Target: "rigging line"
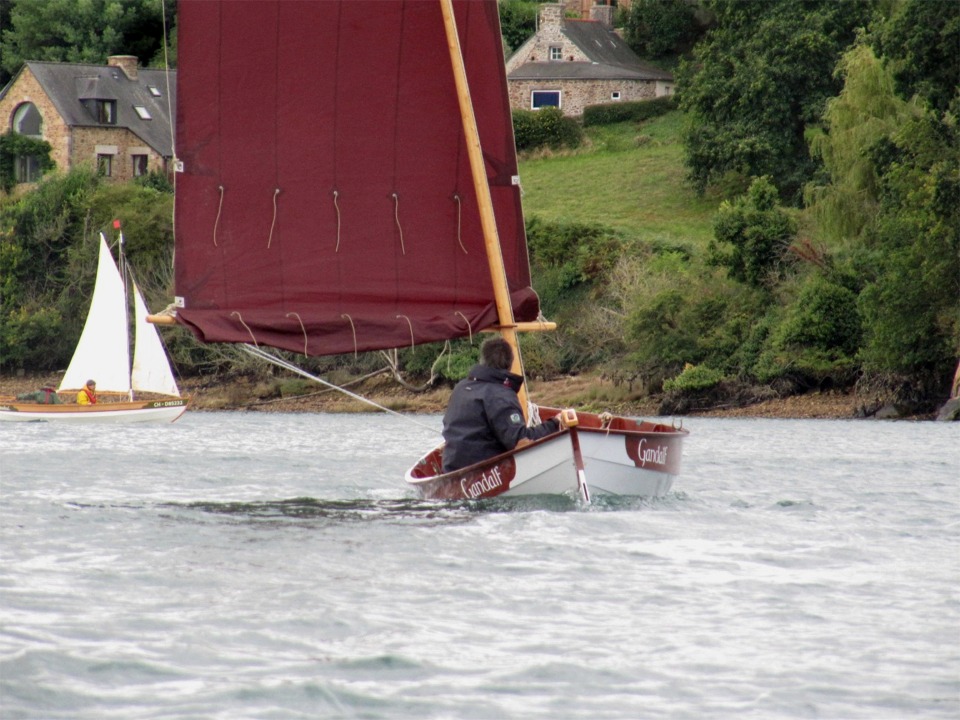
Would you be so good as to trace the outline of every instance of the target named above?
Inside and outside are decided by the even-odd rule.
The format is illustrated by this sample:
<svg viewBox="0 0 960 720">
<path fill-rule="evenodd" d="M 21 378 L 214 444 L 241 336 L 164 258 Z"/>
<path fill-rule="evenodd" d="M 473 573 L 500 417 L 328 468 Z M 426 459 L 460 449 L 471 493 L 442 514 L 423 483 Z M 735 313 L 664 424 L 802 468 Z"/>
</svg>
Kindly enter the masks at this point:
<svg viewBox="0 0 960 720">
<path fill-rule="evenodd" d="M 415 341 L 413 327 L 409 317 L 405 315 L 397 315 L 396 318 L 404 318 L 407 322 L 410 330 L 411 340 L 411 348 L 415 348 Z"/>
<path fill-rule="evenodd" d="M 255 345 L 259 348 L 259 346 L 253 333 L 249 326 L 245 323 L 238 311 L 231 312 L 231 316 L 236 316 L 240 322 L 249 333 Z"/>
<path fill-rule="evenodd" d="M 341 218 L 340 211 L 338 203 L 338 191 L 334 189 L 333 194 L 333 200 L 336 211 L 337 217 L 337 240 L 335 249 L 335 253 L 338 253 L 339 251 L 341 232 Z"/>
<path fill-rule="evenodd" d="M 273 218 L 268 239 L 268 250 L 271 246 L 272 240 L 277 217 L 277 197 L 280 192 L 280 188 L 275 188 L 273 196 Z"/>
<path fill-rule="evenodd" d="M 336 390 L 352 398 L 370 405 L 384 412 L 391 414 L 440 435 L 439 429 L 427 425 L 381 405 L 373 401 L 320 378 L 273 354 L 264 350 L 258 346 L 253 346 L 245 343 L 240 346 L 247 353 L 323 385 L 331 389 Z"/>
<path fill-rule="evenodd" d="M 213 239 L 215 247 L 218 247 L 217 239 L 217 235 L 220 217 L 222 212 L 222 208 L 225 190 L 223 185 L 219 185 L 218 188 L 220 194 L 217 217 L 216 217 L 213 235 Z"/>
<path fill-rule="evenodd" d="M 355 350 L 354 349 L 355 361 L 358 356 L 358 349 L 356 332 L 354 323 L 350 315 L 346 314 L 341 314 L 341 318 L 345 318 L 350 322 L 352 331 Z"/>
<path fill-rule="evenodd" d="M 171 141 L 171 159 L 175 170 L 171 174 L 173 179 L 172 183 L 175 197 L 176 197 L 177 171 L 177 164 L 176 141 L 174 123 L 174 117 L 172 109 L 172 95 L 170 87 L 170 71 L 168 53 L 168 46 L 166 16 L 166 0 L 161 0 L 164 65 L 164 74 L 166 86 L 166 99 Z M 172 212 L 171 231 L 174 238 L 176 238 L 176 213 L 174 209 Z"/>
<path fill-rule="evenodd" d="M 308 339 L 304 324 L 299 314 L 295 312 L 286 313 L 286 317 L 296 317 L 300 324 L 304 337 L 304 350 L 303 355 L 308 356 L 307 348 L 308 346 Z"/>
<path fill-rule="evenodd" d="M 399 199 L 397 193 L 393 192 L 392 196 L 395 202 L 395 221 L 399 232 L 402 254 L 405 255 L 405 251 L 402 228 L 399 219 Z"/>
<path fill-rule="evenodd" d="M 455 193 L 453 197 L 457 204 L 457 237 L 459 245 L 465 254 L 469 254 L 463 243 L 461 230 L 462 224 L 462 210 L 461 199 L 459 195 Z"/>
<path fill-rule="evenodd" d="M 472 345 L 473 340 L 472 339 L 472 328 L 471 324 L 469 320 L 463 313 L 459 311 L 455 311 L 455 314 L 460 316 L 466 322 L 468 329 L 469 337 L 469 341 Z"/>
</svg>

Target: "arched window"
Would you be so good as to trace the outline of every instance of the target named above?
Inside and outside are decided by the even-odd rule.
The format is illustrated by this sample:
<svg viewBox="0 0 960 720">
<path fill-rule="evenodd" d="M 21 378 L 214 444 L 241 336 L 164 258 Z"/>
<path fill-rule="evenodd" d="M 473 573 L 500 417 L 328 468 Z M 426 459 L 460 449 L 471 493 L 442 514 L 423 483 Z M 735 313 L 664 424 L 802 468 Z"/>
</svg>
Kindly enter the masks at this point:
<svg viewBox="0 0 960 720">
<path fill-rule="evenodd" d="M 36 106 L 30 102 L 25 102 L 17 107 L 12 117 L 12 129 L 15 133 L 38 140 L 42 139 L 42 117 Z M 41 175 L 40 159 L 32 155 L 16 155 L 14 163 L 14 175 L 17 183 L 35 182 L 39 180 Z"/>
<path fill-rule="evenodd" d="M 37 138 L 42 138 L 42 117 L 36 106 L 33 103 L 25 102 L 18 107 L 14 113 L 13 118 L 12 129 L 17 133 L 26 136 Z"/>
</svg>

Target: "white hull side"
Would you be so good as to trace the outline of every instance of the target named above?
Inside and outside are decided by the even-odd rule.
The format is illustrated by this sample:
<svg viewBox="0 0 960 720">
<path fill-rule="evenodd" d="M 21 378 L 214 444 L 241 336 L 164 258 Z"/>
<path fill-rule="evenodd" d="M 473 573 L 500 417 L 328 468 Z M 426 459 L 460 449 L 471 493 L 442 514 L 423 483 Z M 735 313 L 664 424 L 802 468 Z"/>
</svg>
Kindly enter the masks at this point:
<svg viewBox="0 0 960 720">
<path fill-rule="evenodd" d="M 660 497 L 670 492 L 676 475 L 665 472 L 660 469 L 649 469 L 637 466 L 625 451 L 625 436 L 619 433 L 590 432 L 581 431 L 579 435 L 586 480 L 592 495 L 604 494 L 643 497 Z"/>
<path fill-rule="evenodd" d="M 508 490 L 499 496 L 504 497 L 513 497 L 546 494 L 569 494 L 575 497 L 578 493 L 578 488 L 576 472 L 571 445 L 566 437 L 558 437 L 555 441 L 533 446 L 526 452 L 516 454 L 516 476 Z"/>
<path fill-rule="evenodd" d="M 440 473 L 441 450 L 437 448 L 406 473 L 406 480 L 425 498 L 455 500 L 547 494 L 581 497 L 570 432 L 562 432 L 476 465 L 446 474 Z M 610 431 L 582 427 L 577 431 L 584 468 L 584 476 L 589 496 L 616 495 L 635 497 L 661 497 L 669 492 L 679 471 L 684 431 Z"/>
</svg>

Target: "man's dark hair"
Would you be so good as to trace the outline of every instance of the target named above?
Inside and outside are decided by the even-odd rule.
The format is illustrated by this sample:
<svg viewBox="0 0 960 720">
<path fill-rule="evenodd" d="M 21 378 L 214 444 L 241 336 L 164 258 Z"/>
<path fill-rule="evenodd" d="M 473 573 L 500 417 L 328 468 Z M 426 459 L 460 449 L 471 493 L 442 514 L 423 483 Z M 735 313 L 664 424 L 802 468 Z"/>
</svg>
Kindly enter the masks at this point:
<svg viewBox="0 0 960 720">
<path fill-rule="evenodd" d="M 487 339 L 482 345 L 480 353 L 481 357 L 481 364 L 490 367 L 503 370 L 509 370 L 513 362 L 513 351 L 510 345 L 503 339 L 499 337 Z"/>
</svg>

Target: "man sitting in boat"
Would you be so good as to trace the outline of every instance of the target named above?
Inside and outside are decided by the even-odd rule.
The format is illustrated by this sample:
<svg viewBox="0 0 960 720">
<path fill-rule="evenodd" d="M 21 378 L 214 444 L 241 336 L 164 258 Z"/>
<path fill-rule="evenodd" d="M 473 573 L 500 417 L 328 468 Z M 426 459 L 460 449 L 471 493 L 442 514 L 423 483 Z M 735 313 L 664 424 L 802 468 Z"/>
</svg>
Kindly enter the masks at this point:
<svg viewBox="0 0 960 720">
<path fill-rule="evenodd" d="M 443 471 L 448 472 L 462 468 L 515 448 L 521 440 L 532 441 L 561 430 L 561 421 L 558 415 L 535 427 L 527 427 L 517 394 L 523 382 L 522 376 L 509 372 L 513 362 L 513 349 L 504 339 L 497 337 L 486 340 L 482 345 L 480 363 L 472 368 L 467 377 L 455 386 L 443 420 L 443 435 L 445 442 L 443 453 Z"/>
<path fill-rule="evenodd" d="M 89 405 L 97 403 L 96 387 L 96 383 L 93 379 L 89 379 L 77 395 L 76 402 L 81 405 Z"/>
</svg>

